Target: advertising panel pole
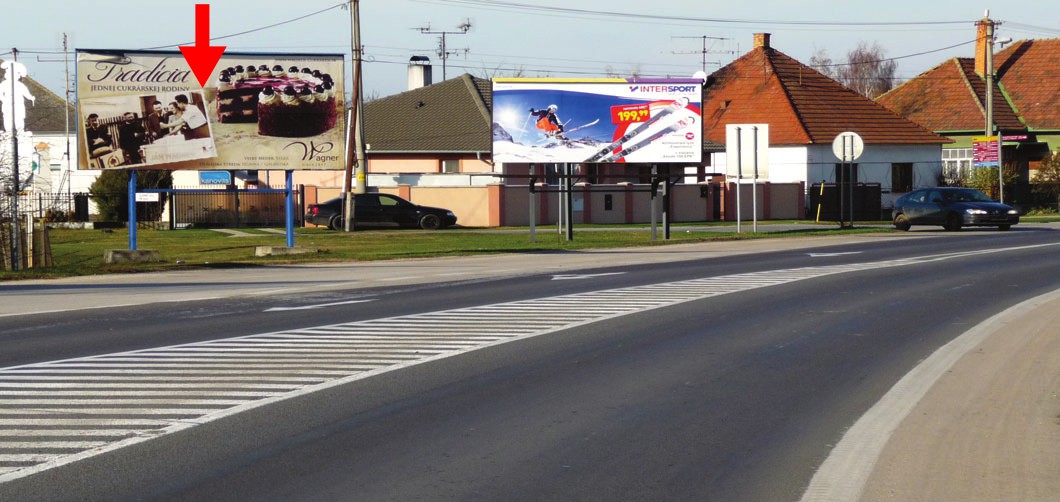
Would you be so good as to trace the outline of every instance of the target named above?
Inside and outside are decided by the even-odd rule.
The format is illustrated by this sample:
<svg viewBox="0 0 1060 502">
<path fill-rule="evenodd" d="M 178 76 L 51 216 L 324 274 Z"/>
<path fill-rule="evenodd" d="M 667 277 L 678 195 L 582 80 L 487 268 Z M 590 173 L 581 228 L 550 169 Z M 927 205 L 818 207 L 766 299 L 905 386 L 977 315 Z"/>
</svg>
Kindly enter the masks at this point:
<svg viewBox="0 0 1060 502">
<path fill-rule="evenodd" d="M 653 164 L 651 168 L 650 212 L 651 234 L 651 240 L 654 241 L 657 239 L 657 195 L 658 179 L 657 166 Z"/>
<path fill-rule="evenodd" d="M 295 245 L 294 234 L 294 213 L 293 180 L 293 170 L 285 170 L 285 214 L 286 236 L 286 246 L 292 249 Z"/>
<path fill-rule="evenodd" d="M 529 166 L 529 194 L 528 198 L 529 202 L 529 215 L 528 213 L 529 224 L 530 242 L 536 242 L 536 223 L 537 201 L 535 170 L 535 164 L 531 163 Z"/>
<path fill-rule="evenodd" d="M 137 235 L 136 200 L 137 170 L 129 170 L 128 193 L 128 220 L 129 232 L 128 236 L 129 246 L 129 250 L 133 251 L 137 251 Z"/>
<path fill-rule="evenodd" d="M 663 240 L 670 240 L 671 236 L 670 217 L 669 211 L 670 203 L 670 184 L 669 173 L 665 178 L 661 180 L 662 193 L 661 208 L 663 231 Z"/>
<path fill-rule="evenodd" d="M 565 212 L 566 228 L 565 226 L 566 238 L 567 241 L 573 241 L 573 194 L 574 190 L 573 175 L 573 168 L 571 163 L 564 163 L 564 169 L 567 181 Z"/>
</svg>

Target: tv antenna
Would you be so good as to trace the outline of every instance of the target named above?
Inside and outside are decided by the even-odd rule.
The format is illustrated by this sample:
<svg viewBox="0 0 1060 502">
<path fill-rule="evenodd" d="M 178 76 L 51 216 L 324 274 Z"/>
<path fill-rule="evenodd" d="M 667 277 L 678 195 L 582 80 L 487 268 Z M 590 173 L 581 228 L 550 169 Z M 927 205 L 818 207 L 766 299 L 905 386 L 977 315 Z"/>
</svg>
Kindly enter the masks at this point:
<svg viewBox="0 0 1060 502">
<path fill-rule="evenodd" d="M 468 48 L 451 50 L 447 47 L 447 35 L 462 35 L 467 33 L 472 26 L 470 19 L 465 19 L 465 21 L 456 27 L 458 31 L 436 31 L 432 30 L 429 23 L 426 27 L 416 28 L 423 34 L 441 35 L 437 52 L 435 53 L 442 59 L 443 79 L 446 80 L 446 61 L 450 55 L 455 55 L 462 51 L 466 55 L 469 50 Z"/>
<path fill-rule="evenodd" d="M 706 67 L 708 63 L 707 58 L 707 54 L 733 54 L 733 51 L 715 51 L 711 49 L 720 41 L 729 40 L 729 38 L 717 37 L 713 37 L 705 36 L 673 36 L 670 38 L 691 39 L 702 39 L 702 49 L 699 51 L 672 51 L 673 54 L 694 54 L 699 53 L 702 55 L 701 62 L 703 72 L 706 73 Z M 719 61 L 710 61 L 710 64 L 722 65 Z M 708 40 L 712 41 L 708 48 Z"/>
</svg>

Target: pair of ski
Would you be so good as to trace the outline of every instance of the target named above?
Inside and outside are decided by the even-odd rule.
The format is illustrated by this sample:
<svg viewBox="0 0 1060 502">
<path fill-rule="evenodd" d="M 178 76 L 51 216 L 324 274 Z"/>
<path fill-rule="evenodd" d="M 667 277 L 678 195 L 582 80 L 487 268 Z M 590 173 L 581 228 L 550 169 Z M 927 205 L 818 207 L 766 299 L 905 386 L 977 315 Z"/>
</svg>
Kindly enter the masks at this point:
<svg viewBox="0 0 1060 502">
<path fill-rule="evenodd" d="M 658 111 L 655 115 L 599 150 L 584 162 L 600 162 L 605 163 L 614 162 L 640 149 L 654 141 L 668 134 L 681 130 L 694 124 L 696 119 L 691 116 L 684 117 L 670 125 L 638 140 L 632 145 L 626 146 L 627 142 L 636 137 L 653 125 L 657 123 L 662 119 L 687 106 L 688 102 L 687 98 L 682 97 Z M 614 152 L 617 148 L 620 151 Z"/>
<path fill-rule="evenodd" d="M 592 121 L 583 125 L 572 128 L 550 135 L 546 135 L 546 139 L 570 140 L 564 135 L 580 130 L 590 127 L 598 123 L 600 119 L 596 119 Z"/>
</svg>

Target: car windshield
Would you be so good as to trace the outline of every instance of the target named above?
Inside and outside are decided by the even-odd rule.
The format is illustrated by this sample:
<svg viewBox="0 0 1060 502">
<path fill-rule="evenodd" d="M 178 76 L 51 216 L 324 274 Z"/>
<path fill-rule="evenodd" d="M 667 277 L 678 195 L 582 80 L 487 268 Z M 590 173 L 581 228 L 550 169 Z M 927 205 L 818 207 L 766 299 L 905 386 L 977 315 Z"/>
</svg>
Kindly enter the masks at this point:
<svg viewBox="0 0 1060 502">
<path fill-rule="evenodd" d="M 968 189 L 964 190 L 949 191 L 944 193 L 945 199 L 952 202 L 994 202 L 987 195 L 977 190 Z"/>
</svg>

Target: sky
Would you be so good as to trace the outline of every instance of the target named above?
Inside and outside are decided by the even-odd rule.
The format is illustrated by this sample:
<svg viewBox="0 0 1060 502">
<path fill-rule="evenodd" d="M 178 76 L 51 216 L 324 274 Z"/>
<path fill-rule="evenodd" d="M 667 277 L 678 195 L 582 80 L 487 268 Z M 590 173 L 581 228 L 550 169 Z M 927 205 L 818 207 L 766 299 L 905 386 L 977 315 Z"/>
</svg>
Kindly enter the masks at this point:
<svg viewBox="0 0 1060 502">
<path fill-rule="evenodd" d="M 838 63 L 860 43 L 879 44 L 887 58 L 896 58 L 898 78 L 908 80 L 950 58 L 974 56 L 975 23 L 990 9 L 990 17 L 1000 23 L 995 36 L 1014 40 L 1060 38 L 1060 2 L 1027 1 L 977 5 L 966 0 L 865 2 L 860 0 L 740 1 L 671 0 L 664 2 L 616 0 L 445 0 L 358 0 L 365 100 L 407 91 L 407 65 L 412 56 L 430 57 L 435 82 L 467 73 L 483 78 L 520 76 L 525 77 L 589 78 L 613 76 L 688 77 L 704 69 L 708 74 L 752 49 L 753 33 L 771 33 L 771 47 L 805 63 L 821 49 Z M 65 33 L 70 51 L 70 88 L 74 87 L 73 49 L 174 50 L 195 41 L 195 1 L 97 0 L 85 3 L 66 0 L 4 0 L 4 27 L 0 31 L 0 58 L 10 59 L 14 47 L 30 76 L 61 96 L 67 84 L 62 42 Z M 347 75 L 352 75 L 352 17 L 343 0 L 228 0 L 209 4 L 212 43 L 239 52 L 345 54 Z M 446 58 L 438 56 L 444 36 Z"/>
</svg>

